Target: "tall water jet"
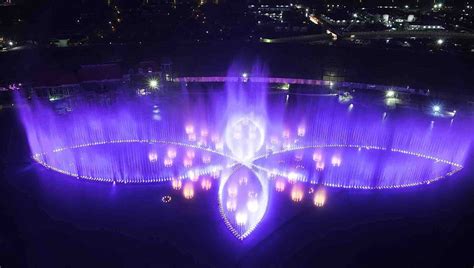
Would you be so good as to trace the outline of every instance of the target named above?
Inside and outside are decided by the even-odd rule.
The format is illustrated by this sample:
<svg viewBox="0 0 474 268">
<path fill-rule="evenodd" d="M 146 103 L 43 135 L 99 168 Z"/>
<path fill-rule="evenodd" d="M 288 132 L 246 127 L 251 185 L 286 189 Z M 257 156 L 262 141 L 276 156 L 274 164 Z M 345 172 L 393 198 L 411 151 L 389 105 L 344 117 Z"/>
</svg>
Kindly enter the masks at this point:
<svg viewBox="0 0 474 268">
<path fill-rule="evenodd" d="M 263 83 L 252 83 L 253 77 L 260 77 L 265 75 L 264 68 L 256 63 L 253 68 L 251 73 L 239 72 L 239 67 L 232 67 L 227 75 L 230 77 L 239 77 L 235 82 L 227 82 L 225 86 L 227 97 L 227 105 L 226 114 L 227 121 L 225 129 L 225 142 L 232 155 L 241 161 L 248 162 L 261 150 L 265 140 L 267 120 L 267 109 L 266 105 L 267 91 L 267 84 Z"/>
</svg>

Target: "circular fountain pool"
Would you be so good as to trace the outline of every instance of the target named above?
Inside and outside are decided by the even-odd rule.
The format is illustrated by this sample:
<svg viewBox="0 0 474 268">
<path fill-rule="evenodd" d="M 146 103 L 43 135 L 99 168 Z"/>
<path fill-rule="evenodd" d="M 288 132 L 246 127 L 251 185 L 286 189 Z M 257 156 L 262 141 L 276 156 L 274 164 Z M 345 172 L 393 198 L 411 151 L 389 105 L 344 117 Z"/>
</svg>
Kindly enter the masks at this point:
<svg viewBox="0 0 474 268">
<path fill-rule="evenodd" d="M 128 95 L 108 105 L 77 101 L 71 112 L 64 114 L 55 113 L 50 103 L 35 100 L 21 106 L 20 114 L 34 159 L 43 166 L 78 179 L 121 184 L 139 184 L 167 182 L 186 199 L 192 199 L 199 190 L 206 191 L 214 187 L 218 189 L 219 212 L 229 230 L 239 239 L 244 239 L 254 230 L 265 215 L 272 192 L 287 192 L 292 201 L 301 202 L 308 194 L 317 208 L 326 204 L 326 187 L 360 189 L 393 189 L 428 184 L 454 174 L 462 169 L 469 153 L 472 139 L 472 117 L 427 115 L 414 107 L 395 109 L 386 107 L 382 100 L 378 106 L 370 99 L 339 98 L 337 94 L 267 94 L 268 84 L 237 79 L 225 84 L 225 90 L 195 94 L 186 91 L 169 98 L 148 96 L 130 99 Z M 28 100 L 18 97 L 18 101 L 23 103 Z"/>
</svg>

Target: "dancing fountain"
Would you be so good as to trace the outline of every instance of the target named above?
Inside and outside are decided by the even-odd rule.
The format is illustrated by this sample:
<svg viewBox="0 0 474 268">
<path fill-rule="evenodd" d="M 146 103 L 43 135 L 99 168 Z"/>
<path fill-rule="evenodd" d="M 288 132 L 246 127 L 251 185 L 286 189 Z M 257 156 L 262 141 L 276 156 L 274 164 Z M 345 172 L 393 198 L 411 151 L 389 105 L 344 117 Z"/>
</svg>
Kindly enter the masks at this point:
<svg viewBox="0 0 474 268">
<path fill-rule="evenodd" d="M 293 94 L 279 91 L 269 92 L 269 86 L 263 82 L 266 72 L 257 64 L 250 73 L 242 75 L 239 66 L 231 67 L 223 90 L 218 89 L 199 92 L 190 86 L 177 96 L 119 97 L 107 105 L 100 105 L 95 102 L 76 99 L 73 111 L 66 114 L 56 113 L 49 103 L 34 97 L 30 99 L 18 94 L 17 102 L 33 159 L 45 167 L 80 180 L 89 180 L 114 184 L 140 184 L 169 182 L 174 190 L 181 191 L 185 199 L 192 199 L 199 190 L 205 191 L 218 184 L 219 211 L 227 227 L 239 240 L 247 237 L 263 219 L 273 192 L 286 193 L 297 203 L 308 197 L 318 207 L 325 205 L 327 194 L 326 187 L 361 189 L 390 189 L 429 184 L 454 174 L 463 168 L 472 142 L 472 120 L 468 118 L 433 118 L 416 110 L 400 109 L 389 111 L 364 99 L 341 104 L 333 94 Z"/>
</svg>

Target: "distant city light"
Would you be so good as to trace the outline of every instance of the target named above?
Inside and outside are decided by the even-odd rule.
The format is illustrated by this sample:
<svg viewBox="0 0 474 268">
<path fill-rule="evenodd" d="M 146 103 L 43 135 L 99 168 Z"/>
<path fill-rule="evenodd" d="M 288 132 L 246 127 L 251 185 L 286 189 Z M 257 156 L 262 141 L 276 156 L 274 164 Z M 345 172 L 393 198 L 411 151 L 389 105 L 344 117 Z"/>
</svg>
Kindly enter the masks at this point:
<svg viewBox="0 0 474 268">
<path fill-rule="evenodd" d="M 387 90 L 385 95 L 387 98 L 391 98 L 395 97 L 395 91 L 393 90 Z"/>
<path fill-rule="evenodd" d="M 438 45 L 442 45 L 444 42 L 444 40 L 442 39 L 438 39 L 437 42 Z"/>
<path fill-rule="evenodd" d="M 248 82 L 248 73 L 245 72 L 241 74 L 242 80 L 244 82 Z"/>
<path fill-rule="evenodd" d="M 152 79 L 148 81 L 148 84 L 150 88 L 154 89 L 158 88 L 158 80 L 154 79 Z"/>
<path fill-rule="evenodd" d="M 289 83 L 285 83 L 281 85 L 280 88 L 280 89 L 288 91 L 290 88 L 290 84 Z"/>
<path fill-rule="evenodd" d="M 400 99 L 397 98 L 397 91 L 393 90 L 387 90 L 385 93 L 385 97 L 384 101 L 386 106 L 392 107 L 396 106 L 399 102 L 400 104 Z M 384 117 L 385 119 L 385 114 Z"/>
<path fill-rule="evenodd" d="M 49 96 L 49 101 L 53 102 L 60 99 L 59 97 L 55 96 L 51 96 L 50 98 Z"/>
<path fill-rule="evenodd" d="M 342 103 L 346 103 L 352 100 L 353 98 L 353 96 L 348 92 L 344 92 L 343 94 L 339 94 L 338 99 L 339 102 Z"/>
<path fill-rule="evenodd" d="M 274 41 L 272 39 L 266 38 L 260 38 L 261 42 L 267 43 L 271 43 Z"/>
<path fill-rule="evenodd" d="M 445 114 L 451 117 L 455 117 L 457 112 L 458 111 L 454 110 L 452 111 L 446 111 Z"/>
</svg>

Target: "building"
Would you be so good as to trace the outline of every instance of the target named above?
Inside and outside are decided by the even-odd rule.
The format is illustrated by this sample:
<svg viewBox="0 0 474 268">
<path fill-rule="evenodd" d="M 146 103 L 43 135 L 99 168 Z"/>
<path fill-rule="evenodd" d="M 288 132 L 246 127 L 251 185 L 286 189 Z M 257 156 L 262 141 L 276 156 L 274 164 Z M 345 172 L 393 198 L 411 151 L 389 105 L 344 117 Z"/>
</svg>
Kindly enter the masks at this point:
<svg viewBox="0 0 474 268">
<path fill-rule="evenodd" d="M 50 101 L 54 101 L 66 98 L 76 93 L 80 90 L 80 85 L 77 77 L 74 72 L 58 68 L 44 68 L 36 72 L 32 78 L 31 85 L 31 93 L 41 98 L 46 98 L 50 100 Z"/>
</svg>

